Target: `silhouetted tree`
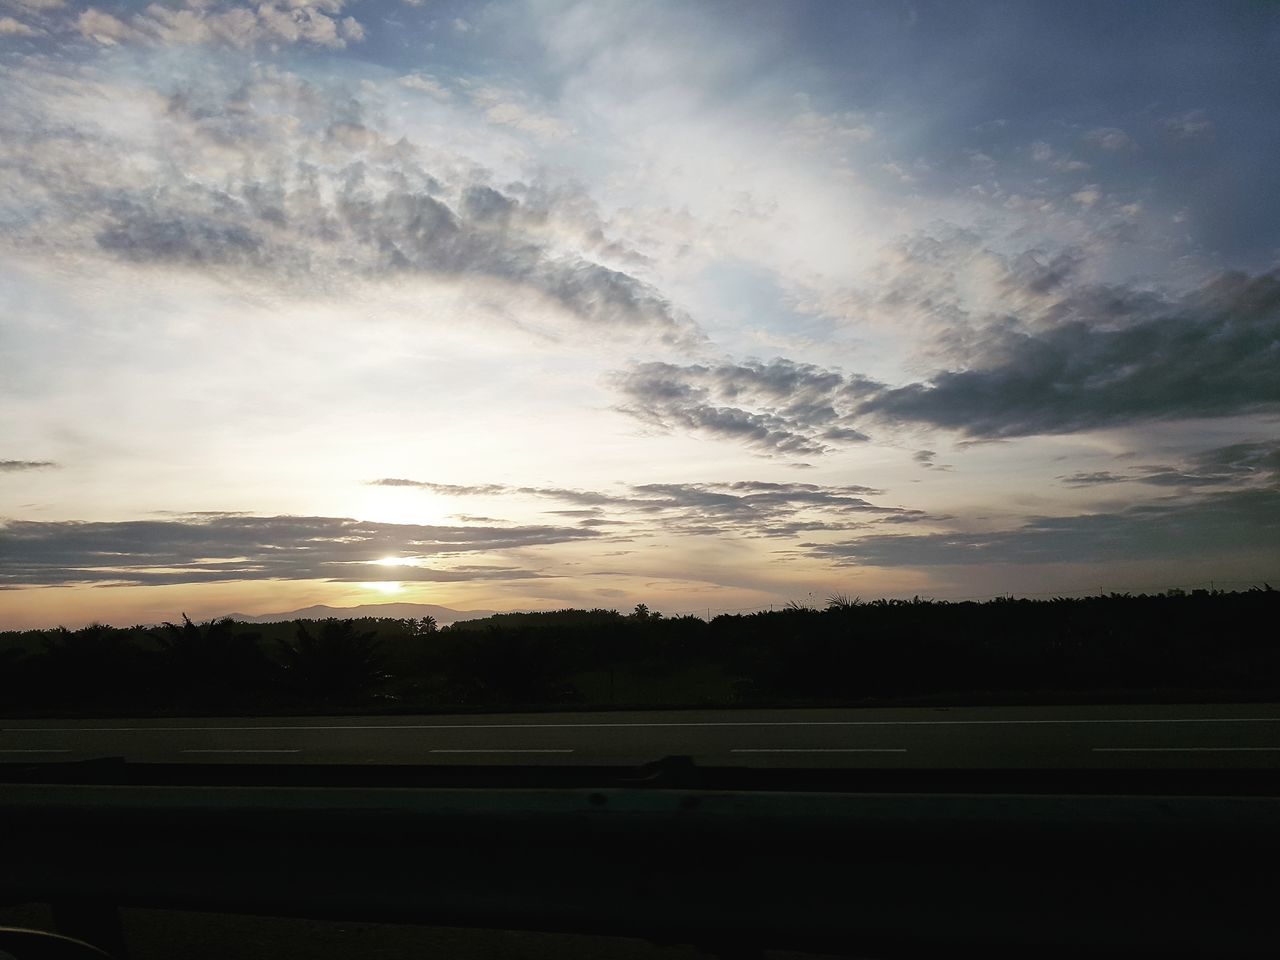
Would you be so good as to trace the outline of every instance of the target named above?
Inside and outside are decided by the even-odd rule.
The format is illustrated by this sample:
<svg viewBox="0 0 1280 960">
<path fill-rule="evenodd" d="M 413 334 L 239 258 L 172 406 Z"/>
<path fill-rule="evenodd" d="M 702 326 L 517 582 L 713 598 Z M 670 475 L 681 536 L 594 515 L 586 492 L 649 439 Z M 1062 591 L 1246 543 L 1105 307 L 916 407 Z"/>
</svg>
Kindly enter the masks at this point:
<svg viewBox="0 0 1280 960">
<path fill-rule="evenodd" d="M 184 612 L 181 625 L 168 622 L 151 634 L 160 648 L 165 678 L 178 700 L 200 703 L 233 703 L 246 701 L 270 684 L 274 667 L 258 646 L 258 633 L 243 630 L 240 624 L 228 617 L 197 625 Z"/>
<path fill-rule="evenodd" d="M 152 701 L 151 678 L 143 651 L 134 643 L 131 633 L 100 624 L 93 624 L 75 631 L 59 627 L 43 640 L 43 655 L 37 658 L 29 677 L 38 689 L 33 691 L 44 703 L 83 709 L 97 709 L 113 702 L 122 705 L 147 705 Z"/>
<path fill-rule="evenodd" d="M 361 631 L 353 621 L 331 618 L 319 622 L 318 632 L 313 634 L 305 622 L 298 623 L 294 642 L 281 641 L 281 650 L 288 679 L 296 691 L 329 702 L 351 702 L 368 697 L 380 683 L 387 679 L 379 652 L 379 644 L 374 631 Z"/>
</svg>

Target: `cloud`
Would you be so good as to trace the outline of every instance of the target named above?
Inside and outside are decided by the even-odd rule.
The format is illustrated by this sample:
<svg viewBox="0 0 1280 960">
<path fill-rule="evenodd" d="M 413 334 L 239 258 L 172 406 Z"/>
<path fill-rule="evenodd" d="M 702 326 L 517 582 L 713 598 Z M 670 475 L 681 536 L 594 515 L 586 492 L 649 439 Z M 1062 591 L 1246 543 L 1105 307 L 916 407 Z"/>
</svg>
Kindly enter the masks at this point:
<svg viewBox="0 0 1280 960">
<path fill-rule="evenodd" d="M 1089 164 L 1055 150 L 1045 141 L 1037 141 L 1031 144 L 1031 156 L 1034 161 L 1048 165 L 1059 172 L 1077 172 L 1090 169 Z"/>
<path fill-rule="evenodd" d="M 196 216 L 164 216 L 153 210 L 136 209 L 125 213 L 117 213 L 116 220 L 96 235 L 97 244 L 102 249 L 134 262 L 183 262 L 196 265 L 218 264 L 222 265 L 264 263 L 266 252 L 264 238 L 242 224 L 221 222 Z"/>
<path fill-rule="evenodd" d="M 76 21 L 76 27 L 83 36 L 100 44 L 109 46 L 125 41 L 140 41 L 144 39 L 144 35 L 129 26 L 123 21 L 109 14 L 93 8 L 89 8 L 81 12 Z"/>
<path fill-rule="evenodd" d="M 1126 132 L 1118 128 L 1112 127 L 1096 127 L 1082 134 L 1082 140 L 1095 148 L 1108 152 L 1117 152 L 1134 149 L 1137 145 Z"/>
<path fill-rule="evenodd" d="M 43 32 L 36 29 L 12 17 L 4 16 L 0 18 L 0 36 L 26 36 L 30 37 L 39 35 Z"/>
<path fill-rule="evenodd" d="M 400 85 L 408 89 L 416 90 L 427 94 L 439 102 L 448 102 L 452 100 L 452 93 L 434 76 L 427 74 L 416 73 L 403 76 L 399 79 Z"/>
<path fill-rule="evenodd" d="M 377 523 L 341 518 L 208 514 L 161 521 L 71 522 L 10 521 L 2 527 L 7 549 L 0 556 L 0 587 L 83 583 L 156 584 L 251 580 L 301 580 L 362 581 L 383 579 L 438 581 L 534 577 L 536 573 L 496 567 L 462 569 L 421 565 L 378 566 L 377 562 L 388 556 L 423 559 L 492 552 L 588 539 L 597 535 L 581 528 L 538 525 L 516 526 L 441 526 Z"/>
<path fill-rule="evenodd" d="M 170 47 L 209 44 L 223 44 L 246 50 L 260 44 L 301 43 L 336 49 L 364 39 L 364 28 L 352 17 L 338 17 L 344 5 L 340 0 L 319 0 L 309 3 L 292 0 L 255 4 L 219 3 L 215 0 L 174 7 L 153 3 L 140 12 L 123 19 L 92 7 L 83 10 L 75 21 L 75 28 L 86 38 L 107 46 L 125 43 Z"/>
<path fill-rule="evenodd" d="M 1110 471 L 1096 471 L 1094 472 L 1082 472 L 1058 478 L 1064 483 L 1070 486 L 1080 487 L 1111 484 L 1125 482 L 1133 478 L 1116 474 Z"/>
<path fill-rule="evenodd" d="M 540 110 L 529 102 L 527 96 L 519 91 L 488 85 L 468 89 L 467 95 L 473 104 L 480 108 L 485 119 L 496 125 L 510 127 L 532 135 L 543 142 L 554 142 L 566 140 L 573 134 L 572 128 L 562 120 Z"/>
<path fill-rule="evenodd" d="M 614 384 L 627 400 L 617 409 L 665 431 L 680 429 L 744 444 L 768 455 L 819 456 L 833 449 L 833 444 L 856 443 L 868 438 L 853 424 L 845 377 L 837 372 L 780 358 L 773 361 L 680 366 L 662 362 L 641 363 L 614 375 Z"/>
<path fill-rule="evenodd" d="M 946 565 L 1108 563 L 1147 560 L 1201 560 L 1216 556 L 1256 551 L 1280 561 L 1280 489 L 1274 488 L 1226 492 L 1186 501 L 1136 505 L 1117 512 L 1036 518 L 1013 530 L 984 533 L 941 532 L 918 535 L 872 535 L 834 544 L 805 544 L 811 555 L 843 565 L 906 567 Z"/>
<path fill-rule="evenodd" d="M 1257 482 L 1274 482 L 1280 478 L 1280 447 L 1274 443 L 1246 442 L 1215 448 L 1193 456 L 1180 466 L 1154 466 L 1126 474 L 1118 474 L 1108 471 L 1076 474 L 1059 479 L 1069 486 L 1088 486 L 1136 482 L 1168 487 L 1235 486 Z"/>
<path fill-rule="evenodd" d="M 424 489 L 434 493 L 450 496 L 498 495 L 509 492 L 511 488 L 501 484 L 459 485 L 431 483 L 402 478 L 382 478 L 370 482 L 370 486 L 409 487 Z"/>
<path fill-rule="evenodd" d="M 2 241 L 13 249 L 86 250 L 142 265 L 183 266 L 239 284 L 254 280 L 287 290 L 342 290 L 354 278 L 392 278 L 409 275 L 444 281 L 480 282 L 488 296 L 504 292 L 525 311 L 533 304 L 595 327 L 630 328 L 674 344 L 694 341 L 694 323 L 646 281 L 597 259 L 626 259 L 627 251 L 608 240 L 590 202 L 575 190 L 550 190 L 517 183 L 500 190 L 471 165 L 403 139 L 392 140 L 365 122 L 364 110 L 356 100 L 338 101 L 288 73 L 259 69 L 250 80 L 224 93 L 194 86 L 139 101 L 162 135 L 139 142 L 90 123 L 71 133 L 64 127 L 25 120 L 18 113 L 0 117 L 0 155 L 16 195 L 39 197 Z M 35 89 L 80 91 L 80 80 L 33 78 Z M 120 21 L 95 17 L 93 28 L 122 38 Z"/>
<path fill-rule="evenodd" d="M 47 468 L 54 468 L 60 465 L 51 461 L 0 460 L 0 472 L 15 472 Z"/>
<path fill-rule="evenodd" d="M 416 487 L 437 494 L 456 496 L 527 496 L 559 501 L 573 506 L 546 511 L 557 516 L 572 517 L 584 526 L 629 525 L 638 530 L 652 528 L 663 533 L 696 536 L 738 535 L 752 537 L 786 538 L 807 530 L 849 530 L 892 517 L 910 521 L 929 517 L 922 511 L 877 505 L 866 498 L 884 493 L 866 486 L 752 481 L 641 484 L 628 486 L 620 493 L 550 487 L 512 486 L 487 484 L 455 485 L 391 478 L 372 481 L 374 485 Z"/>
<path fill-rule="evenodd" d="M 1102 197 L 1101 190 L 1097 184 L 1091 184 L 1082 188 L 1071 195 L 1072 199 L 1082 206 L 1088 208 L 1094 206 Z"/>
<path fill-rule="evenodd" d="M 1161 126 L 1176 139 L 1187 141 L 1203 140 L 1211 138 L 1214 132 L 1214 124 L 1205 110 L 1198 109 L 1164 118 L 1161 122 Z"/>
<path fill-rule="evenodd" d="M 917 423 L 958 431 L 971 437 L 994 438 L 1071 432 L 1157 419 L 1229 416 L 1280 407 L 1280 379 L 1275 374 L 1280 358 L 1280 276 L 1275 272 L 1256 276 L 1227 273 L 1179 300 L 1120 290 L 1105 298 L 1100 290 L 1070 291 L 1048 307 L 1035 326 L 992 328 L 981 334 L 978 365 L 971 369 L 943 370 L 926 381 L 896 388 L 864 381 L 855 388 L 864 396 L 850 413 L 895 423 Z"/>
</svg>

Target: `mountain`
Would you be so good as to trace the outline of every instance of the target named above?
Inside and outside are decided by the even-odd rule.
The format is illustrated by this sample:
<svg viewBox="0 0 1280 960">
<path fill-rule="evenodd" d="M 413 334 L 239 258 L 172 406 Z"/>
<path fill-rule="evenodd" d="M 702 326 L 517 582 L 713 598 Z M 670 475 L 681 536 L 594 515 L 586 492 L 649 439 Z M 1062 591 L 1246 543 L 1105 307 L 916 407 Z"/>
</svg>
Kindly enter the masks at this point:
<svg viewBox="0 0 1280 960">
<path fill-rule="evenodd" d="M 369 604 L 352 607 L 333 607 L 325 605 L 316 605 L 287 612 L 252 615 L 233 613 L 226 615 L 234 620 L 255 623 L 265 623 L 304 619 L 314 620 L 331 618 L 344 619 L 372 618 L 413 619 L 431 615 L 441 627 L 460 621 L 486 617 L 498 612 L 490 610 L 457 610 L 439 605 L 401 602 L 397 603 Z"/>
</svg>

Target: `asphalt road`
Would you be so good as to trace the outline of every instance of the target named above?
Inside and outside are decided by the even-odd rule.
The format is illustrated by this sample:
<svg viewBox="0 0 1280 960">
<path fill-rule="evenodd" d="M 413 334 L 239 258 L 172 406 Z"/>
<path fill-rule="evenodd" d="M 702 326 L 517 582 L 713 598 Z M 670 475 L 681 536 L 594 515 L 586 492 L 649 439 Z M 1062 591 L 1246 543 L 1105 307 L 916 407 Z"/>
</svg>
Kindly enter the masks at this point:
<svg viewBox="0 0 1280 960">
<path fill-rule="evenodd" d="M 1276 768 L 1280 765 L 1280 709 L 1280 705 L 1084 706 L 822 710 L 765 710 L 384 717 L 50 720 L 0 720 L 0 762 L 65 761 L 111 756 L 138 762 L 222 762 L 384 764 L 465 763 L 502 764 L 637 764 L 673 755 L 691 755 L 699 765 L 957 769 Z"/>
</svg>

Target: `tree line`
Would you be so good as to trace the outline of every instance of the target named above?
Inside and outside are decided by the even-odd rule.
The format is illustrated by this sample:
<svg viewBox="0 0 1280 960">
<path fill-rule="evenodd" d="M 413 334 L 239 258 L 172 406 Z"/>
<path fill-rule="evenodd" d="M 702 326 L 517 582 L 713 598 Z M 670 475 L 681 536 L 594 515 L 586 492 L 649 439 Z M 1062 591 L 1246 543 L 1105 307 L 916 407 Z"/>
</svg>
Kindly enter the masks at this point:
<svg viewBox="0 0 1280 960">
<path fill-rule="evenodd" d="M 121 628 L 100 625 L 0 633 L 0 712 L 6 715 L 77 714 L 286 713 L 372 711 L 418 712 L 517 709 L 1149 700 L 1276 699 L 1280 696 L 1280 593 L 1269 587 L 1242 592 L 1204 591 L 1044 600 L 1002 599 L 979 602 L 830 598 L 822 609 L 793 605 L 778 611 L 699 618 L 665 616 L 639 603 L 630 614 L 604 609 L 500 614 L 439 629 L 433 619 L 335 619 L 252 625 L 228 619 Z"/>
</svg>

